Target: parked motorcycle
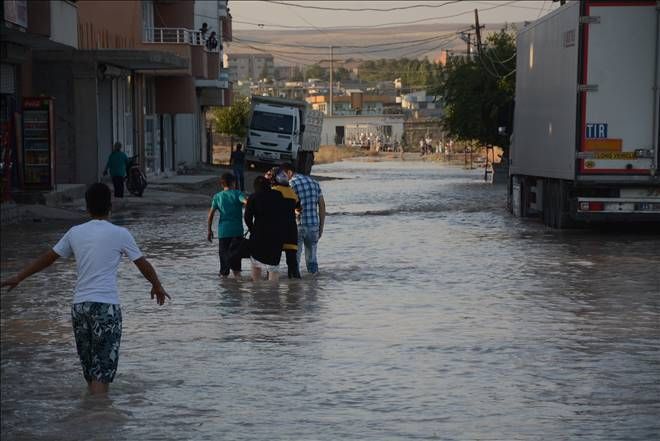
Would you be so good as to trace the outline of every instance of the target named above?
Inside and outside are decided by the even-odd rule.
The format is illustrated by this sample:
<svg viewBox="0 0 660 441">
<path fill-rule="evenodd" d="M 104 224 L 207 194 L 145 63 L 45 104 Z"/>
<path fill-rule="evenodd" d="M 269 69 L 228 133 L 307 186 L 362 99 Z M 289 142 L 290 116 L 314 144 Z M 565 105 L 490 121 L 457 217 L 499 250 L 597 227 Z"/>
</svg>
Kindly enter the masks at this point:
<svg viewBox="0 0 660 441">
<path fill-rule="evenodd" d="M 129 159 L 128 167 L 128 171 L 126 181 L 126 186 L 129 192 L 134 195 L 140 197 L 142 196 L 144 191 L 147 186 L 147 181 L 146 176 L 141 169 L 139 165 L 139 156 L 135 155 Z"/>
</svg>

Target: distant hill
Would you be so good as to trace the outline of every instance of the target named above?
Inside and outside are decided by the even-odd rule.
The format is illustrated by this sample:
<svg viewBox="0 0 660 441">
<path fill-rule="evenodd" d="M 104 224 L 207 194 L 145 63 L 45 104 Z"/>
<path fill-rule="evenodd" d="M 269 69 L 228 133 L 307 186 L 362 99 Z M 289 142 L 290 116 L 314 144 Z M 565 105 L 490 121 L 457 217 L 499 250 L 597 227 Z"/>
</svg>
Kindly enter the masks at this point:
<svg viewBox="0 0 660 441">
<path fill-rule="evenodd" d="M 394 42 L 416 42 L 385 46 L 378 46 L 362 49 L 334 49 L 334 60 L 354 59 L 407 58 L 420 58 L 427 57 L 432 60 L 437 59 L 442 49 L 465 53 L 467 44 L 458 37 L 455 32 L 469 29 L 471 24 L 434 24 L 346 30 L 306 30 L 298 31 L 281 30 L 275 31 L 262 29 L 248 30 L 234 30 L 234 41 L 227 44 L 227 53 L 271 53 L 274 57 L 276 65 L 306 65 L 329 59 L 329 45 L 338 46 L 366 46 Z M 500 31 L 504 24 L 488 24 L 482 32 L 483 38 L 490 32 Z M 328 47 L 328 49 L 295 47 L 299 44 Z M 266 44 L 254 42 L 268 42 Z"/>
</svg>

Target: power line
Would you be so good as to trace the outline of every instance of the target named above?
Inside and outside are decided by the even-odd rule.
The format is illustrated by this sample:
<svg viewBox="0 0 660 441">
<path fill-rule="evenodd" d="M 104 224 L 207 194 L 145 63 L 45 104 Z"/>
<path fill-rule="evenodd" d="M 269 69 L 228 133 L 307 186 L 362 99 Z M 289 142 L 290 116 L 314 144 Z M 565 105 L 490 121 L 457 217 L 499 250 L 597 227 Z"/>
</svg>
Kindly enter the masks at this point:
<svg viewBox="0 0 660 441">
<path fill-rule="evenodd" d="M 270 24 L 269 26 L 291 29 L 306 30 L 318 30 L 322 29 L 326 31 L 333 30 L 342 30 L 369 29 L 386 27 L 391 26 L 416 24 L 436 20 L 440 20 L 448 18 L 453 18 L 464 15 L 473 13 L 473 10 L 468 10 L 458 13 L 442 16 L 431 17 L 409 21 L 383 23 L 375 25 L 346 26 L 326 27 L 319 28 L 315 26 L 309 27 L 301 27 Z M 507 2 L 486 8 L 480 9 L 481 12 L 508 6 L 516 2 L 516 0 L 512 0 Z M 259 23 L 236 20 L 233 20 L 238 23 L 245 23 L 262 27 L 268 25 L 265 23 Z M 533 8 L 536 10 L 539 8 Z"/>
<path fill-rule="evenodd" d="M 453 32 L 450 33 L 440 34 L 432 37 L 422 38 L 414 40 L 395 41 L 391 41 L 384 43 L 378 43 L 359 46 L 348 45 L 344 46 L 332 46 L 336 49 L 367 49 L 385 46 L 396 46 L 404 44 L 422 43 L 452 37 L 457 34 Z M 252 40 L 245 40 L 234 36 L 234 41 L 241 43 L 246 43 L 261 44 L 271 46 L 291 47 L 299 49 L 301 48 L 306 49 L 327 49 L 328 45 L 324 46 L 308 45 L 292 43 L 274 43 L 266 41 Z M 382 52 L 381 49 L 375 52 Z"/>
<path fill-rule="evenodd" d="M 420 8 L 438 8 L 447 5 L 459 2 L 461 0 L 455 0 L 449 1 L 439 4 L 422 4 L 405 6 L 381 9 L 377 8 L 337 8 L 318 6 L 296 4 L 282 1 L 275 1 L 261 0 L 264 1 L 268 1 L 268 3 L 296 7 L 304 9 L 311 9 L 329 11 L 365 12 L 367 11 L 374 12 L 387 12 Z"/>
</svg>

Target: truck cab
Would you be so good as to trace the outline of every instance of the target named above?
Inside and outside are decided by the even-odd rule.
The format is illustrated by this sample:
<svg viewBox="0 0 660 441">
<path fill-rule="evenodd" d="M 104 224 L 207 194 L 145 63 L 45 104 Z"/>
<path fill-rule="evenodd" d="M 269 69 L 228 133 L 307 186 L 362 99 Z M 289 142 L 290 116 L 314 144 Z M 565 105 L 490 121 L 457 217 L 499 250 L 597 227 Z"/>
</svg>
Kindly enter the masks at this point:
<svg viewBox="0 0 660 441">
<path fill-rule="evenodd" d="M 248 133 L 246 152 L 247 161 L 277 164 L 290 161 L 295 157 L 299 147 L 300 131 L 301 127 L 299 111 L 295 108 L 263 103 L 256 103 L 253 108 Z"/>
</svg>

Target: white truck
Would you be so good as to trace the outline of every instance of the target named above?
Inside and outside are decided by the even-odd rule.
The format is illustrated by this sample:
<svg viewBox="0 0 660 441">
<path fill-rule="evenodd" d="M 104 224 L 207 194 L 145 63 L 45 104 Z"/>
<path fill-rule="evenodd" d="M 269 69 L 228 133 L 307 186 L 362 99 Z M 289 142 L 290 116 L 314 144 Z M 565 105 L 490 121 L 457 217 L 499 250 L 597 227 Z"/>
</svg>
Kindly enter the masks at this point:
<svg viewBox="0 0 660 441">
<path fill-rule="evenodd" d="M 509 206 L 514 215 L 522 217 L 540 215 L 546 225 L 556 228 L 566 228 L 575 221 L 660 221 L 660 173 L 659 169 L 660 83 L 660 1 L 571 1 L 520 31 L 517 38 L 517 59 L 514 122 L 509 165 Z"/>
<path fill-rule="evenodd" d="M 310 174 L 314 159 L 314 153 L 318 151 L 320 146 L 323 117 L 323 113 L 311 109 L 308 103 L 302 101 L 266 96 L 252 96 L 245 152 L 247 164 L 257 166 L 273 166 L 288 163 L 293 164 L 298 172 L 305 174 Z"/>
</svg>

